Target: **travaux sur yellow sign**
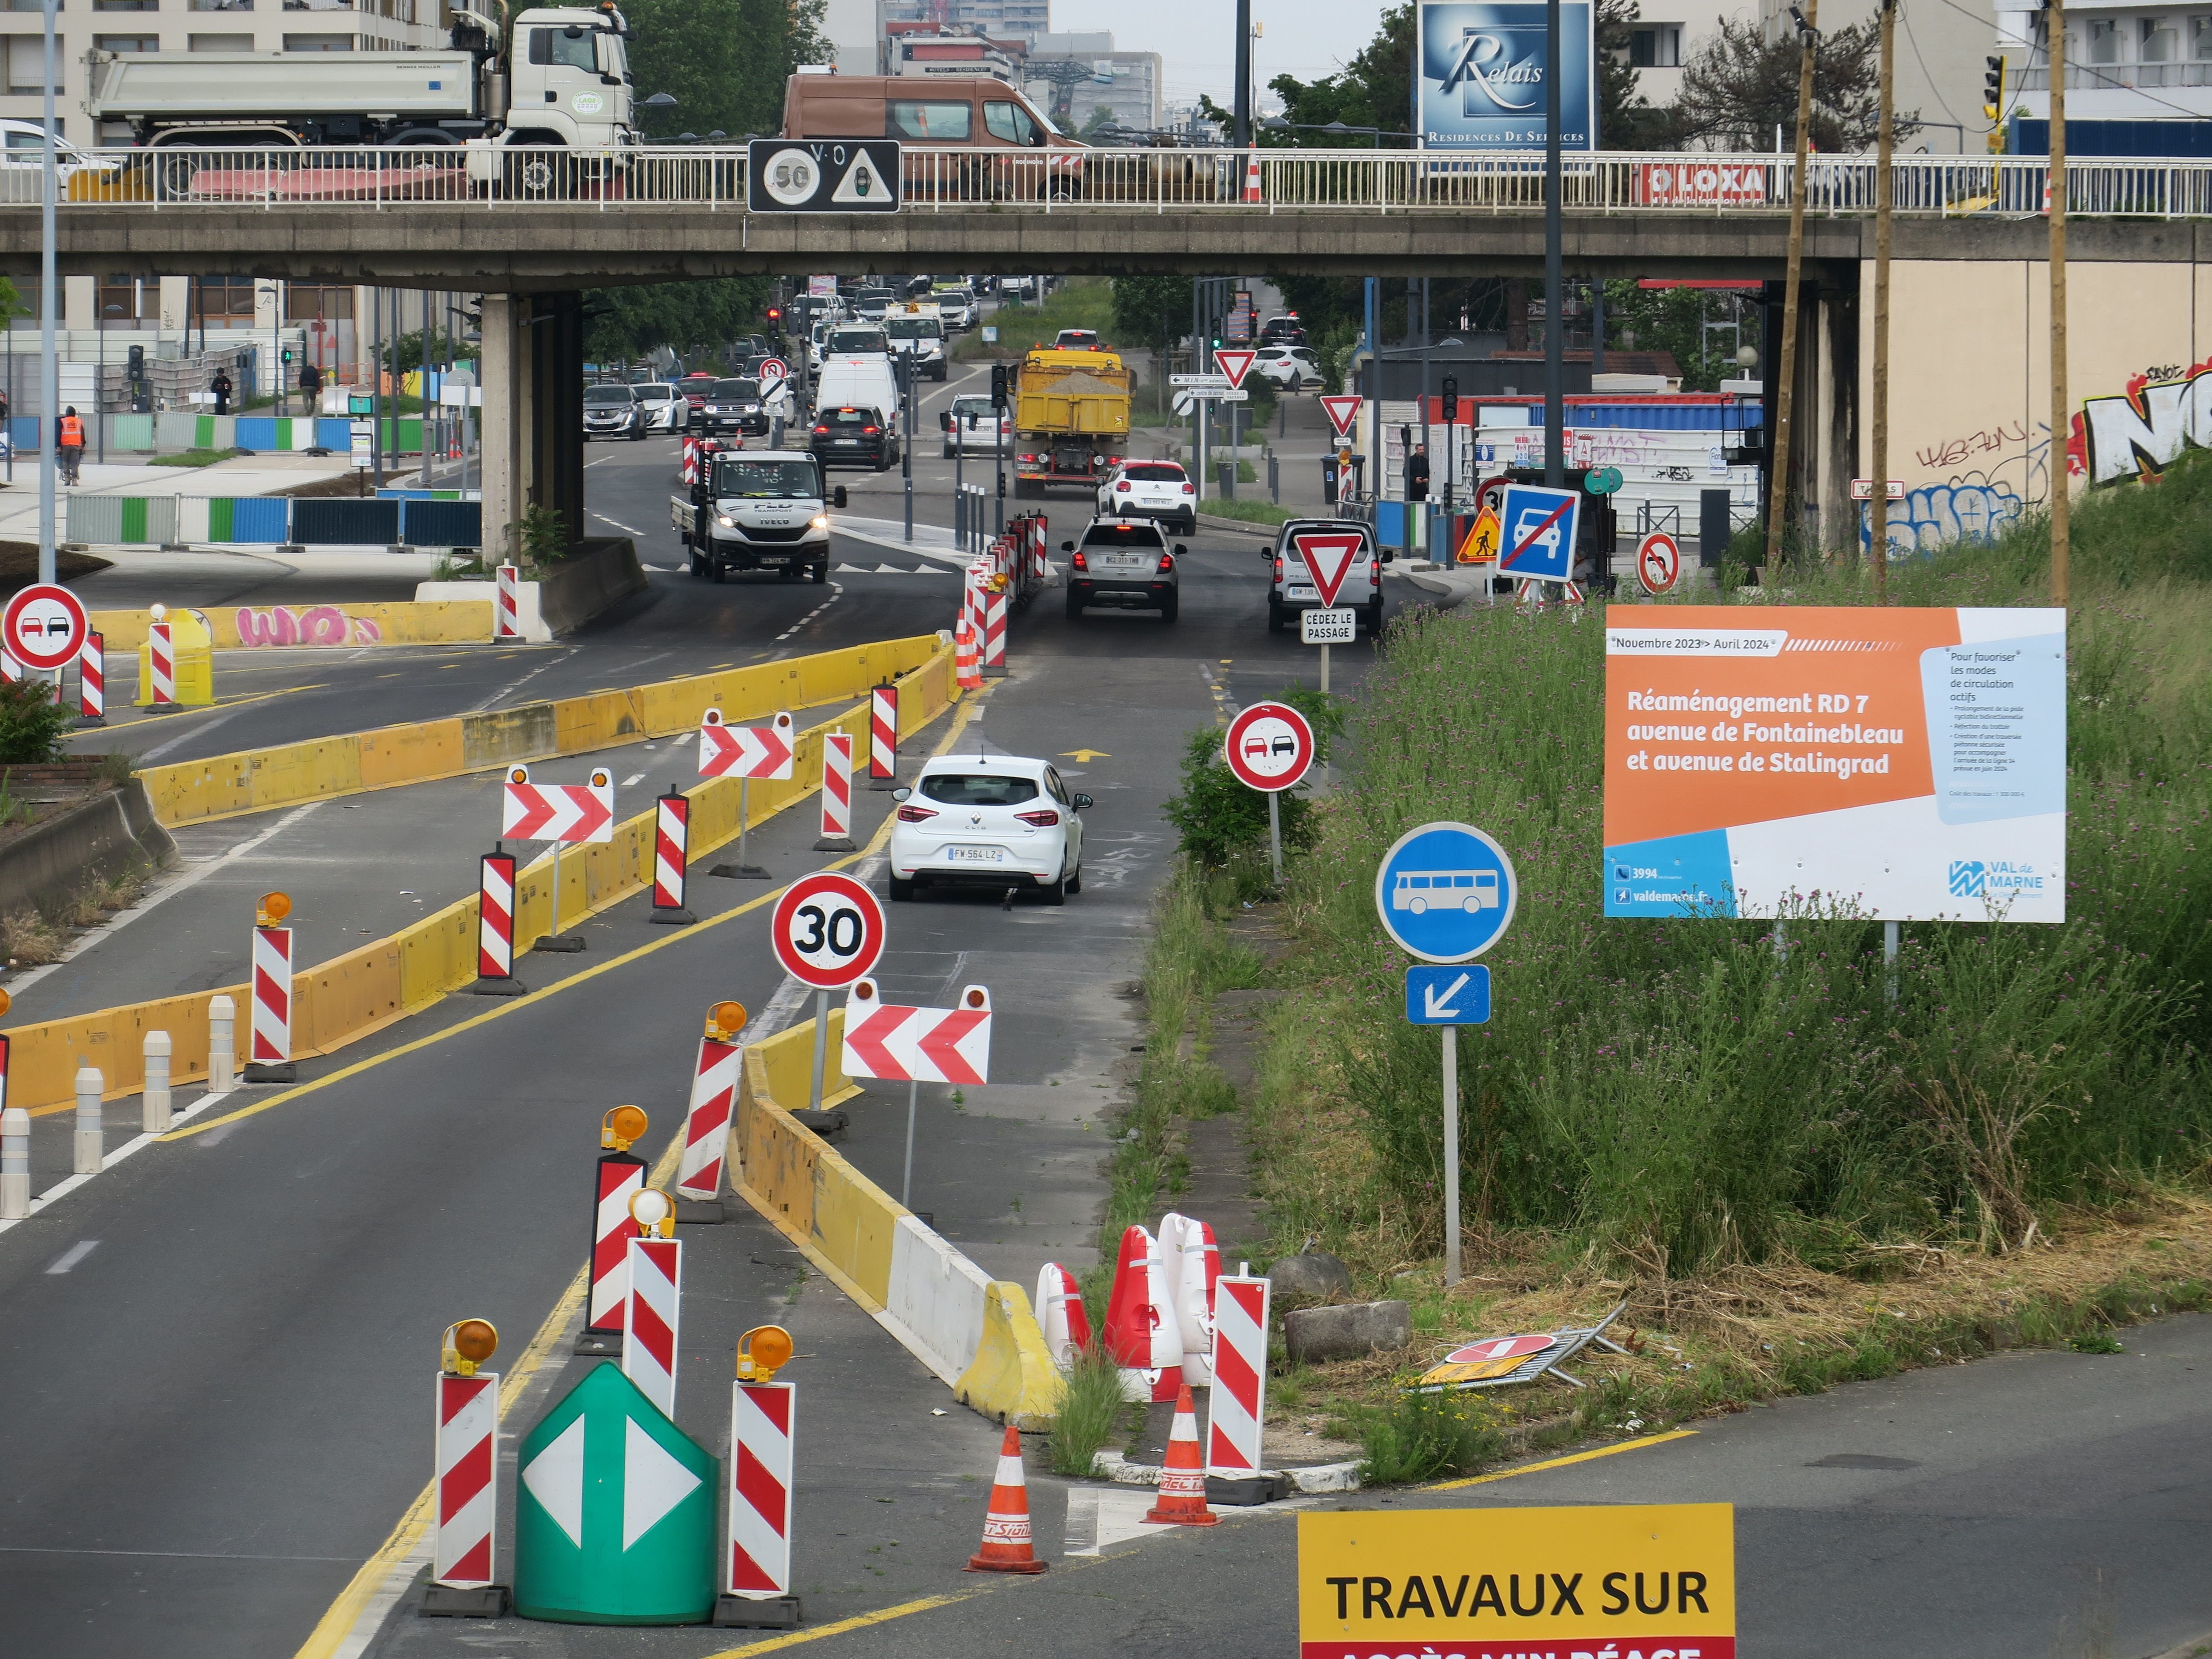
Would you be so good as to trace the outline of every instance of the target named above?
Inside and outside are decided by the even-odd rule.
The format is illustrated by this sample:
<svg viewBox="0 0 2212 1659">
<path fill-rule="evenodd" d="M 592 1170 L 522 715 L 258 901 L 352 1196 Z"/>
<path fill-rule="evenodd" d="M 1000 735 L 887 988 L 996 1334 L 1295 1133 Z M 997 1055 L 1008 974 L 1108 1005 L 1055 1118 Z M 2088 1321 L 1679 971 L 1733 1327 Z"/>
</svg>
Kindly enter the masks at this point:
<svg viewBox="0 0 2212 1659">
<path fill-rule="evenodd" d="M 1298 1568 L 1301 1659 L 1735 1659 L 1735 1621 L 1732 1505 L 1697 1504 L 1306 1513 L 1298 1517 Z"/>
</svg>

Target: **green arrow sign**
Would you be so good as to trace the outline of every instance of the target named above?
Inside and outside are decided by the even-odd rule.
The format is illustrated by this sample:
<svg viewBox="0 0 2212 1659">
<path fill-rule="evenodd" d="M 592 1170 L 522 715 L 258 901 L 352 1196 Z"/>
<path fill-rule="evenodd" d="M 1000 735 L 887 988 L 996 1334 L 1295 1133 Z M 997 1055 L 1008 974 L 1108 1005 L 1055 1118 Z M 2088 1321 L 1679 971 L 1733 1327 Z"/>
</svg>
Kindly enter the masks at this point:
<svg viewBox="0 0 2212 1659">
<path fill-rule="evenodd" d="M 516 1504 L 514 1605 L 520 1616 L 550 1621 L 611 1626 L 704 1623 L 714 1607 L 719 1461 L 683 1433 L 611 1363 L 591 1368 L 523 1442 Z"/>
</svg>

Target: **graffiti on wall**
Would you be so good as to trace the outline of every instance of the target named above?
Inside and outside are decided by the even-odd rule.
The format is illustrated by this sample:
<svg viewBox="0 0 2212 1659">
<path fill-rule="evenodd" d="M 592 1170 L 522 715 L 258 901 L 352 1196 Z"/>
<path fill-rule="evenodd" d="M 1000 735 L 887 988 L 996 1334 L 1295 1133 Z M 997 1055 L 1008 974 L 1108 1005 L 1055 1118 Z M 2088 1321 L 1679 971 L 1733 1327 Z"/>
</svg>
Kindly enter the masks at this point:
<svg viewBox="0 0 2212 1659">
<path fill-rule="evenodd" d="M 2068 469 L 2072 476 L 2085 476 L 2091 488 L 2143 477 L 2153 478 L 2189 447 L 2212 449 L 2212 357 L 2184 370 L 2170 364 L 2131 375 L 2122 394 L 2087 399 L 2073 421 L 2068 447 Z"/>
<path fill-rule="evenodd" d="M 2008 483 L 1978 473 L 1966 473 L 1943 483 L 1911 489 L 1901 501 L 1890 502 L 1887 521 L 1888 551 L 1893 558 L 1929 553 L 1952 543 L 1993 538 L 2021 517 L 2026 507 L 2021 497 Z M 1860 537 L 1862 548 L 1871 548 L 1872 514 L 1860 507 Z"/>
<path fill-rule="evenodd" d="M 234 617 L 240 645 L 247 647 L 320 647 L 378 644 L 382 641 L 381 627 L 371 618 L 349 615 L 331 605 L 310 607 L 239 608 Z"/>
</svg>

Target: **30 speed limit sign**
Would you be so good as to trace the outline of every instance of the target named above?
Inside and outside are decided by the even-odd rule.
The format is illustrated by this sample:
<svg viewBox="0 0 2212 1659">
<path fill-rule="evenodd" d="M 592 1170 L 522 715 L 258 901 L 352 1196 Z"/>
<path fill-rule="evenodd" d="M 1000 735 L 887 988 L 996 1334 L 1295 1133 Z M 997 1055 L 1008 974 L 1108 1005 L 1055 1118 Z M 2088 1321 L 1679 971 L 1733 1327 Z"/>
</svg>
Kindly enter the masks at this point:
<svg viewBox="0 0 2212 1659">
<path fill-rule="evenodd" d="M 772 941 L 779 960 L 789 974 L 808 986 L 822 989 L 844 988 L 870 973 L 883 951 L 886 929 L 885 915 L 878 900 L 866 884 L 841 873 L 823 872 L 802 878 L 787 890 L 775 907 L 771 927 Z"/>
</svg>

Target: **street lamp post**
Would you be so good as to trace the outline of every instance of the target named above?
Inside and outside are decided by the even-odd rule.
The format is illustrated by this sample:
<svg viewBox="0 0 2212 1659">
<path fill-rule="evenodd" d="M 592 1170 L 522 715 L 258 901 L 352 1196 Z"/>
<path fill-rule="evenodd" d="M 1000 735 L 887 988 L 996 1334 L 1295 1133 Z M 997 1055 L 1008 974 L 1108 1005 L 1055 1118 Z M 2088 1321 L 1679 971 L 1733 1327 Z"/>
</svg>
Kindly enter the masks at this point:
<svg viewBox="0 0 2212 1659">
<path fill-rule="evenodd" d="M 99 369 L 93 402 L 93 417 L 95 428 L 96 462 L 105 465 L 105 338 L 107 318 L 112 315 L 120 315 L 122 309 L 119 304 L 110 303 L 101 306 L 97 320 L 97 331 L 99 338 Z"/>
<path fill-rule="evenodd" d="M 52 585 L 56 580 L 57 428 L 61 407 L 55 327 L 58 283 L 56 207 L 58 190 L 55 112 L 57 63 L 56 17 L 60 0 L 43 0 L 43 173 L 41 205 L 41 316 L 40 582 Z"/>
</svg>

